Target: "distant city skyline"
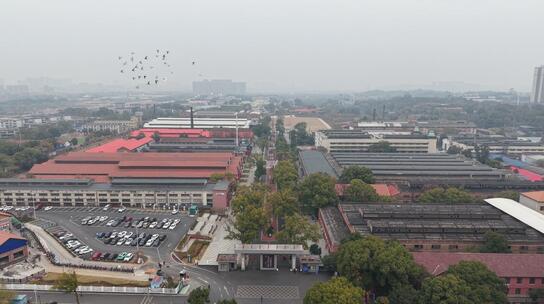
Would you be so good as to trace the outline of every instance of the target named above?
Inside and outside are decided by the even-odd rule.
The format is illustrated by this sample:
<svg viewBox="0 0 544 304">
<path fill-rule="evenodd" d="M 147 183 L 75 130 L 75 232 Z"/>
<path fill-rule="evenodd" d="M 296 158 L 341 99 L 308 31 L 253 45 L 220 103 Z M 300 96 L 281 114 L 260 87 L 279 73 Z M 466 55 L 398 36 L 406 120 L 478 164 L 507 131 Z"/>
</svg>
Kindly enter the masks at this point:
<svg viewBox="0 0 544 304">
<path fill-rule="evenodd" d="M 453 1 L 389 0 L 380 1 L 348 0 L 341 3 L 277 0 L 256 2 L 244 0 L 218 1 L 158 1 L 120 0 L 112 3 L 78 0 L 41 1 L 35 0 L 19 0 L 3 3 L 0 12 L 0 27 L 8 29 L 1 34 L 0 78 L 4 78 L 6 86 L 28 77 L 48 77 L 82 82 L 132 86 L 131 81 L 119 73 L 117 58 L 133 52 L 139 55 L 150 54 L 156 49 L 169 50 L 173 73 L 161 88 L 191 92 L 191 82 L 206 79 L 233 79 L 247 83 L 248 92 L 359 91 L 425 87 L 437 83 L 464 83 L 485 89 L 530 92 L 534 67 L 544 64 L 544 41 L 539 39 L 544 2 L 533 0 L 522 1 L 498 0 L 492 2 L 463 0 Z"/>
</svg>

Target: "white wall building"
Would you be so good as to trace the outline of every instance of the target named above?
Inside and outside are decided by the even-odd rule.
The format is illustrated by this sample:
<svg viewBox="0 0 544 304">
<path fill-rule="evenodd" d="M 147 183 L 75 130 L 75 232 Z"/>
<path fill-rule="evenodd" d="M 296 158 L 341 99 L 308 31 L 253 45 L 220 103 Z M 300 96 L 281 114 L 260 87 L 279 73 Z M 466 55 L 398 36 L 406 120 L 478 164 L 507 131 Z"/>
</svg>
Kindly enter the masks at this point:
<svg viewBox="0 0 544 304">
<path fill-rule="evenodd" d="M 237 125 L 239 129 L 240 128 L 249 128 L 250 126 L 251 120 L 244 118 L 234 118 L 236 117 L 228 118 L 223 117 L 219 118 L 214 118 L 194 117 L 194 128 L 198 129 L 221 128 L 236 128 Z M 157 118 L 150 121 L 144 124 L 144 128 L 191 128 L 191 120 L 189 116 L 185 118 Z"/>
<path fill-rule="evenodd" d="M 529 208 L 544 214 L 544 191 L 534 191 L 530 192 L 525 192 L 520 194 L 520 203 L 525 206 Z"/>
<path fill-rule="evenodd" d="M 530 100 L 533 103 L 544 103 L 544 66 L 538 66 L 540 67 L 535 67 L 534 74 L 532 90 Z"/>
</svg>

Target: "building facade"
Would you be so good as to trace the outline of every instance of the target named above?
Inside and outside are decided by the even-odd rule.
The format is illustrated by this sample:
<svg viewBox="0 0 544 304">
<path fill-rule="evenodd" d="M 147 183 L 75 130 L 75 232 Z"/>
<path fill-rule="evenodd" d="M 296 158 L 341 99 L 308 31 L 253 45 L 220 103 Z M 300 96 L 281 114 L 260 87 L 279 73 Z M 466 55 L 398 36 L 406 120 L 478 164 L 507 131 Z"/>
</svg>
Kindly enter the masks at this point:
<svg viewBox="0 0 544 304">
<path fill-rule="evenodd" d="M 197 129 L 231 128 L 244 128 L 246 129 L 250 127 L 251 120 L 244 118 L 228 117 L 216 118 L 205 118 L 193 117 L 193 127 Z M 187 117 L 175 118 L 166 117 L 164 118 L 157 118 L 150 121 L 144 124 L 144 128 L 163 128 L 186 129 L 191 128 L 191 118 Z"/>
<path fill-rule="evenodd" d="M 0 201 L 1 205 L 20 206 L 33 206 L 39 204 L 50 206 L 91 206 L 96 207 L 108 205 L 140 208 L 167 209 L 190 203 L 220 210 L 228 208 L 230 200 L 230 184 L 225 182 L 209 183 L 205 180 L 189 180 L 181 181 L 168 179 L 156 180 L 121 180 L 115 181 L 110 184 L 100 184 L 86 179 L 0 179 Z"/>
<path fill-rule="evenodd" d="M 323 130 L 315 133 L 315 146 L 325 148 L 330 152 L 367 152 L 370 145 L 385 141 L 387 142 L 400 153 L 437 153 L 436 142 L 436 138 L 433 138 L 418 134 L 378 134 L 366 132 L 358 130 Z"/>
<path fill-rule="evenodd" d="M 520 204 L 521 204 L 531 209 L 539 212 L 543 214 L 544 214 L 544 191 L 534 191 L 530 192 L 525 192 L 520 194 Z"/>
<path fill-rule="evenodd" d="M 29 253 L 27 245 L 29 243 L 26 239 L 12 233 L 0 231 L 0 268 L 16 263 L 27 258 Z"/>
<path fill-rule="evenodd" d="M 534 73 L 532 90 L 531 95 L 530 101 L 533 103 L 544 103 L 544 66 L 538 66 L 540 67 L 535 67 Z"/>
</svg>

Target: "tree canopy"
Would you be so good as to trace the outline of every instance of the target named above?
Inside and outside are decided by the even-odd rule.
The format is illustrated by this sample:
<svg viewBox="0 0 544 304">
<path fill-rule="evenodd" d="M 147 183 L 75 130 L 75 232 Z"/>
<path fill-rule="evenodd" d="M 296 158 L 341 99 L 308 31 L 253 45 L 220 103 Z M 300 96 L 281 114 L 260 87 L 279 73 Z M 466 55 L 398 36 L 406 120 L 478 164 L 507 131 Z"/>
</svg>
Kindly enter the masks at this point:
<svg viewBox="0 0 544 304">
<path fill-rule="evenodd" d="M 519 192 L 514 191 L 510 190 L 504 190 L 506 191 L 502 191 L 494 195 L 494 197 L 504 198 L 511 199 L 517 201 L 519 201 L 520 196 Z"/>
<path fill-rule="evenodd" d="M 470 287 L 470 291 L 467 295 L 471 299 L 472 303 L 492 303 L 494 304 L 507 303 L 506 288 L 504 281 L 493 272 L 486 267 L 483 263 L 475 261 L 461 261 L 456 265 L 450 266 L 447 273 L 454 275 L 465 282 Z"/>
<path fill-rule="evenodd" d="M 53 289 L 55 289 L 63 291 L 67 293 L 74 293 L 76 299 L 76 303 L 78 304 L 80 303 L 79 296 L 77 289 L 79 285 L 76 273 L 72 272 L 73 273 L 62 273 L 60 277 L 56 282 L 53 287 Z"/>
<path fill-rule="evenodd" d="M 345 277 L 335 277 L 326 282 L 320 282 L 312 286 L 307 292 L 304 298 L 303 304 L 335 304 L 339 303 L 346 304 L 358 304 L 362 303 L 365 294 L 362 289 L 353 285 Z"/>
<path fill-rule="evenodd" d="M 315 242 L 319 240 L 320 234 L 319 225 L 311 223 L 308 219 L 302 216 L 297 213 L 285 217 L 285 227 L 280 231 L 276 235 L 279 242 L 283 243 L 292 244 L 298 244 L 302 245 L 306 249 L 308 248 L 307 241 L 313 241 Z"/>
<path fill-rule="evenodd" d="M 371 170 L 365 167 L 361 166 L 350 166 L 346 168 L 345 168 L 342 173 L 339 179 L 341 183 L 349 183 L 354 179 L 358 179 L 368 184 L 370 184 L 374 183 L 374 178 Z"/>
<path fill-rule="evenodd" d="M 350 184 L 350 185 L 345 191 L 344 195 L 346 200 L 352 202 L 375 202 L 381 199 L 380 198 L 375 189 L 370 185 L 366 183 L 359 179 L 353 179 Z"/>
<path fill-rule="evenodd" d="M 210 292 L 208 288 L 200 287 L 198 287 L 190 292 L 187 301 L 190 304 L 202 304 L 209 303 L 209 292 Z"/>
<path fill-rule="evenodd" d="M 480 252 L 487 253 L 511 253 L 511 249 L 509 247 L 508 242 L 505 236 L 497 232 L 491 231 L 487 231 L 484 236 L 484 244 L 480 248 Z"/>
<path fill-rule="evenodd" d="M 265 187 L 261 184 L 254 184 L 251 187 L 247 186 L 239 186 L 235 195 L 231 202 L 232 210 L 235 215 L 243 210 L 246 206 L 251 205 L 261 207 L 263 204 L 265 196 Z"/>
<path fill-rule="evenodd" d="M 273 214 L 278 217 L 283 218 L 287 216 L 290 216 L 298 212 L 299 209 L 298 202 L 296 195 L 292 190 L 288 189 L 279 191 L 268 194 L 267 201 L 271 204 L 272 208 Z"/>
<path fill-rule="evenodd" d="M 279 190 L 290 189 L 294 188 L 298 179 L 298 174 L 297 170 L 295 166 L 292 162 L 287 160 L 283 160 L 278 162 L 273 171 L 273 177 Z"/>
<path fill-rule="evenodd" d="M 268 222 L 266 214 L 262 206 L 249 205 L 245 205 L 241 211 L 236 214 L 236 219 L 232 225 L 233 226 L 227 226 L 228 235 L 227 238 L 239 240 L 243 243 L 251 243 L 259 237 L 261 231 L 265 226 Z"/>
<path fill-rule="evenodd" d="M 468 304 L 479 303 L 477 302 L 472 302 L 467 296 L 471 288 L 465 282 L 454 275 L 447 274 L 440 276 L 426 279 L 423 283 L 422 288 L 419 292 L 418 304 Z"/>
<path fill-rule="evenodd" d="M 469 193 L 457 188 L 451 187 L 446 189 L 439 187 L 425 191 L 418 197 L 418 202 L 423 203 L 435 203 L 458 204 L 463 204 L 472 203 L 476 202 L 476 198 Z"/>
<path fill-rule="evenodd" d="M 377 237 L 371 236 L 360 239 L 343 243 L 336 255 L 337 268 L 339 272 L 357 286 L 374 293 L 378 296 L 387 296 L 391 290 L 406 285 L 418 287 L 422 280 L 425 274 L 424 270 L 414 262 L 411 254 L 397 241 L 385 241 Z"/>
<path fill-rule="evenodd" d="M 335 190 L 335 179 L 323 173 L 314 173 L 305 177 L 299 186 L 299 200 L 305 210 L 315 212 L 318 208 L 335 205 L 338 203 L 338 197 Z"/>
</svg>

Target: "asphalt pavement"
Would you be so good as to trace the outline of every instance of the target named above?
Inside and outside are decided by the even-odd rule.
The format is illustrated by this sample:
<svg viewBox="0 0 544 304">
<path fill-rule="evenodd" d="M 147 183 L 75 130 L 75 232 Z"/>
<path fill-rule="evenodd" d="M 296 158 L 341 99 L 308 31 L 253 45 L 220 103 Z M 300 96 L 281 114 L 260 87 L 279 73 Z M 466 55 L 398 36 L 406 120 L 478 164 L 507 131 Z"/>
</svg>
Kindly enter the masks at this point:
<svg viewBox="0 0 544 304">
<path fill-rule="evenodd" d="M 80 295 L 80 304 L 94 304 L 98 303 L 103 304 L 170 304 L 187 303 L 187 297 L 176 295 L 142 295 L 120 294 L 94 293 L 84 293 Z M 75 296 L 73 293 L 66 294 L 68 293 L 53 291 L 39 291 L 35 293 L 32 291 L 26 291 L 22 292 L 18 292 L 15 294 L 26 294 L 33 304 L 37 303 L 41 303 L 43 304 L 55 301 L 59 304 L 71 304 L 76 303 Z"/>
<path fill-rule="evenodd" d="M 97 207 L 59 207 L 47 211 L 41 210 L 37 211 L 37 217 L 47 223 L 55 223 L 60 227 L 69 232 L 73 233 L 77 238 L 90 247 L 99 252 L 119 253 L 124 251 L 133 252 L 137 250 L 137 246 L 129 246 L 123 245 L 119 246 L 106 244 L 102 241 L 96 238 L 96 233 L 100 232 L 123 231 L 131 231 L 135 233 L 151 233 L 164 234 L 168 237 L 157 247 L 151 247 L 139 246 L 140 251 L 154 261 L 164 261 L 170 254 L 181 239 L 188 231 L 196 219 L 188 216 L 179 214 L 173 215 L 169 212 L 157 211 L 148 211 L 129 209 L 122 213 L 117 212 L 115 208 L 105 211 Z M 125 228 L 122 224 L 116 227 L 110 227 L 106 226 L 106 222 L 111 219 L 122 217 L 123 216 L 138 218 L 148 216 L 152 218 L 155 217 L 160 221 L 165 218 L 172 219 L 177 218 L 181 220 L 174 230 L 167 229 L 133 228 Z M 108 216 L 108 220 L 92 225 L 81 225 L 81 219 L 88 216 L 104 216 Z"/>
</svg>

